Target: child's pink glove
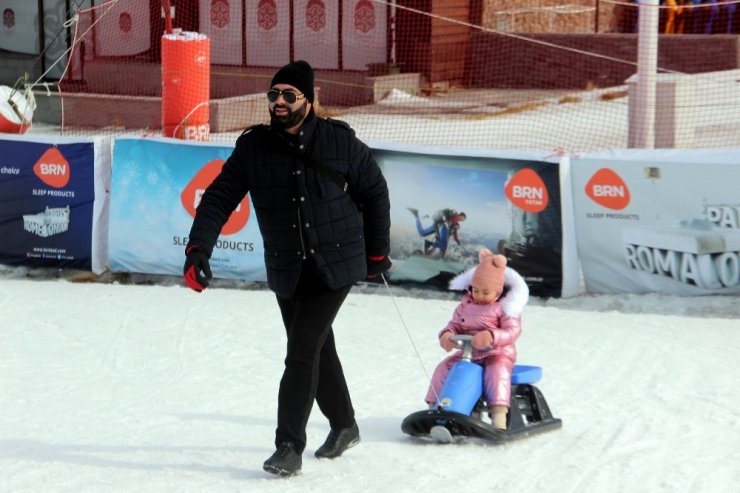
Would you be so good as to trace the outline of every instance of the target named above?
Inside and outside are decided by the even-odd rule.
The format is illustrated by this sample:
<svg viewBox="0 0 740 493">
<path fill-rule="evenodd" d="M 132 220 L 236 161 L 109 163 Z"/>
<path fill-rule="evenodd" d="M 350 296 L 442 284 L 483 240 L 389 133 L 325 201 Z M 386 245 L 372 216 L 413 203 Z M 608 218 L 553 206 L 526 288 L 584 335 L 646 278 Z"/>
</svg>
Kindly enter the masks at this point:
<svg viewBox="0 0 740 493">
<path fill-rule="evenodd" d="M 448 352 L 452 350 L 457 347 L 457 344 L 449 339 L 455 334 L 448 331 L 443 333 L 440 337 L 440 345 L 444 350 Z"/>
<path fill-rule="evenodd" d="M 472 340 L 472 344 L 474 348 L 481 351 L 489 349 L 493 346 L 493 336 L 488 330 L 484 330 L 479 332 L 474 335 Z"/>
</svg>

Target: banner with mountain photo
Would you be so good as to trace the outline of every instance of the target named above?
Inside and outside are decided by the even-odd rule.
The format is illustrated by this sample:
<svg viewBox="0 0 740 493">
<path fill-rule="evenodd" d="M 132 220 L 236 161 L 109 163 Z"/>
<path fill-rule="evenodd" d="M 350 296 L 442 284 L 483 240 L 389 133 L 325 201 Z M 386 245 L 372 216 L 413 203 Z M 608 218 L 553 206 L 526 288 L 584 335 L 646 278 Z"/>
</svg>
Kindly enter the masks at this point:
<svg viewBox="0 0 740 493">
<path fill-rule="evenodd" d="M 563 294 L 563 242 L 558 162 L 548 162 L 541 154 L 507 151 L 487 151 L 471 149 L 437 149 L 372 142 L 370 146 L 387 180 L 392 204 L 391 252 L 394 268 L 387 278 L 393 284 L 410 283 L 445 289 L 451 278 L 477 264 L 479 250 L 485 248 L 506 255 L 510 266 L 525 278 L 534 296 L 559 297 Z"/>
</svg>

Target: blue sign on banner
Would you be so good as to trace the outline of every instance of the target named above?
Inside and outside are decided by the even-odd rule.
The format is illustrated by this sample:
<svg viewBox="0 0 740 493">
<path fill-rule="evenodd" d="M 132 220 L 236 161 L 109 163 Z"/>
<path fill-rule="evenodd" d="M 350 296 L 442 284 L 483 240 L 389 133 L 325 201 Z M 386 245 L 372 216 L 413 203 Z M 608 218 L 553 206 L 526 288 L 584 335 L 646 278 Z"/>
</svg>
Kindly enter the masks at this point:
<svg viewBox="0 0 740 493">
<path fill-rule="evenodd" d="M 94 142 L 55 144 L 17 140 L 0 140 L 0 246 L 0 263 L 11 265 L 27 265 L 35 267 L 50 267 L 90 269 L 92 264 L 92 236 L 95 193 L 95 183 Z"/>
</svg>

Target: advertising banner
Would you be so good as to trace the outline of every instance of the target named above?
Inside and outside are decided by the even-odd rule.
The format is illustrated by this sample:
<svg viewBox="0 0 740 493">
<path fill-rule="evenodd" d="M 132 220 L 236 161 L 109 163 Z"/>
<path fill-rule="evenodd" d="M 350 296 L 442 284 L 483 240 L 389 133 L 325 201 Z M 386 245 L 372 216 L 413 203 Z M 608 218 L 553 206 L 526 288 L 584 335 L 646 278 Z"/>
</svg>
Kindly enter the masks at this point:
<svg viewBox="0 0 740 493">
<path fill-rule="evenodd" d="M 484 247 L 506 254 L 510 266 L 525 277 L 534 296 L 566 296 L 564 287 L 574 274 L 563 269 L 567 242 L 563 242 L 558 165 L 532 154 L 500 151 L 494 155 L 473 150 L 434 149 L 368 142 L 388 182 L 392 206 L 391 255 L 395 266 L 388 278 L 391 283 L 415 283 L 422 286 L 446 289 L 451 278 L 476 264 L 478 251 Z M 197 205 L 205 189 L 215 177 L 234 147 L 210 143 L 190 143 L 167 139 L 121 138 L 114 143 L 109 245 L 111 271 L 181 275 L 187 237 Z M 266 281 L 262 239 L 247 196 L 225 225 L 211 259 L 214 277 Z"/>
<path fill-rule="evenodd" d="M 314 69 L 339 69 L 339 0 L 295 0 L 294 5 L 294 60 L 302 59 L 308 61 Z"/>
<path fill-rule="evenodd" d="M 2 6 L 2 25 L 0 25 L 0 49 L 18 53 L 35 54 L 39 53 L 39 42 L 38 3 L 27 0 L 4 0 L 0 6 Z"/>
<path fill-rule="evenodd" d="M 717 152 L 696 150 L 666 151 L 655 150 L 647 151 L 603 153 L 573 158 L 571 171 L 577 243 L 586 290 L 595 293 L 635 293 L 656 292 L 679 295 L 723 294 L 740 293 L 740 198 L 737 185 L 740 181 L 740 149 Z"/>
<path fill-rule="evenodd" d="M 246 43 L 246 64 L 256 66 L 279 67 L 290 62 L 291 34 L 290 25 L 291 19 L 290 15 L 291 5 L 290 0 L 261 0 L 245 2 L 245 33 L 247 38 Z"/>
<path fill-rule="evenodd" d="M 445 290 L 452 277 L 478 263 L 478 251 L 484 247 L 508 257 L 509 265 L 525 278 L 534 296 L 558 297 L 563 294 L 563 243 L 558 165 L 522 153 L 476 154 L 474 150 L 424 149 L 371 143 L 375 157 L 382 169 L 388 183 L 392 207 L 391 254 L 395 267 L 388 276 L 393 283 L 411 282 L 437 286 Z"/>
<path fill-rule="evenodd" d="M 97 56 L 129 56 L 139 54 L 151 48 L 150 0 L 128 0 L 124 2 L 116 2 L 98 3 L 95 12 L 95 44 L 94 51 Z"/>
<path fill-rule="evenodd" d="M 29 137 L 3 136 L 0 140 L 0 204 L 0 263 L 11 265 L 25 265 L 35 267 L 53 267 L 89 270 L 98 273 L 104 271 L 107 261 L 106 229 L 107 221 L 107 193 L 110 175 L 110 147 L 107 139 L 33 139 Z"/>
<path fill-rule="evenodd" d="M 218 47 L 211 50 L 210 56 L 212 64 L 242 65 L 242 43 L 243 39 L 242 10 L 242 2 L 231 0 L 199 0 L 199 32 L 208 36 L 211 40 L 211 47 Z"/>
<path fill-rule="evenodd" d="M 181 140 L 122 138 L 114 142 L 109 245 L 111 271 L 116 272 L 135 272 L 181 276 L 185 256 L 184 252 L 196 208 L 205 189 L 219 173 L 223 163 L 232 152 L 233 147 L 204 143 L 185 143 Z M 256 221 L 251 214 L 250 199 L 245 198 L 224 227 L 212 255 L 210 262 L 214 277 L 258 281 L 266 280 L 263 244 Z"/>
<path fill-rule="evenodd" d="M 343 0 L 342 7 L 342 61 L 344 70 L 359 70 L 364 71 L 368 69 L 368 64 L 386 62 L 387 50 L 387 5 L 366 0 Z"/>
</svg>

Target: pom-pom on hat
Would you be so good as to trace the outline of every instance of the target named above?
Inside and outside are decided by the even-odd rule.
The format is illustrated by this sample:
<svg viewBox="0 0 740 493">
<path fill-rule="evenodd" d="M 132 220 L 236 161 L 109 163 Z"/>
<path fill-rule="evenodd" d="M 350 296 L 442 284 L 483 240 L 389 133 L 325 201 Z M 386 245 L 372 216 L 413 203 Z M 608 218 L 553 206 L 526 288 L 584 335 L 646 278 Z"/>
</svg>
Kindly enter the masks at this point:
<svg viewBox="0 0 740 493">
<path fill-rule="evenodd" d="M 314 73 L 312 67 L 305 61 L 299 60 L 288 64 L 279 69 L 271 81 L 271 88 L 277 84 L 288 84 L 296 88 L 303 93 L 308 101 L 313 104 L 314 98 Z"/>
<path fill-rule="evenodd" d="M 472 278 L 472 286 L 479 289 L 488 289 L 495 292 L 500 295 L 503 290 L 507 260 L 503 255 L 494 254 L 488 249 L 482 249 L 479 253 L 479 265 L 477 266 Z"/>
</svg>

